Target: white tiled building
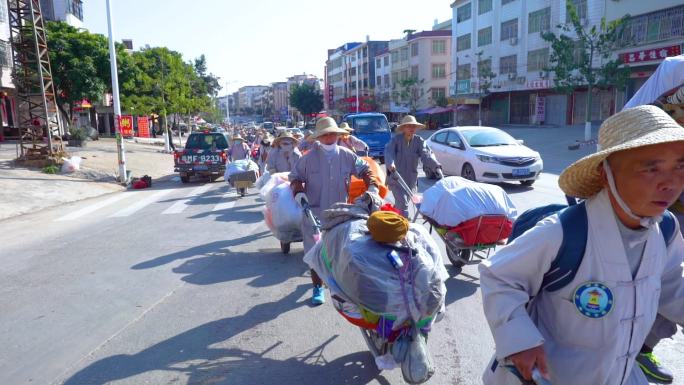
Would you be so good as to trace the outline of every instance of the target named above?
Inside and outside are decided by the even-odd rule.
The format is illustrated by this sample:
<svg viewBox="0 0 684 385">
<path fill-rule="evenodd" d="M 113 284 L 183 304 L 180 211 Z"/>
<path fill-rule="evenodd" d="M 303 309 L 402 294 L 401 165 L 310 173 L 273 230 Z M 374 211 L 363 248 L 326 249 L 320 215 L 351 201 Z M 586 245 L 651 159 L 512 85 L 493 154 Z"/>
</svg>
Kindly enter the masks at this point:
<svg viewBox="0 0 684 385">
<path fill-rule="evenodd" d="M 10 42 L 9 15 L 6 1 L 0 1 L 0 113 L 1 119 L 0 136 L 13 136 L 19 133 L 12 127 L 16 127 L 16 115 L 15 111 L 16 105 L 14 97 L 15 93 L 15 87 L 11 75 L 13 67 L 12 50 Z"/>
<path fill-rule="evenodd" d="M 40 0 L 41 10 L 45 20 L 62 21 L 74 27 L 79 28 L 83 27 L 83 0 Z"/>
</svg>

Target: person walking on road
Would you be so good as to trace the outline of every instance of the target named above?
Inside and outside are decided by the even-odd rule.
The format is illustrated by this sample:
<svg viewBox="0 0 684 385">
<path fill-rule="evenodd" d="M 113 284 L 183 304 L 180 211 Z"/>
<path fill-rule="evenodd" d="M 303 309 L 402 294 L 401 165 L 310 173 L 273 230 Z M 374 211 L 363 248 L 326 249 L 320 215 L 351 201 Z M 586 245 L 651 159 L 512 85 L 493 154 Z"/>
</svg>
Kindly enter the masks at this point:
<svg viewBox="0 0 684 385">
<path fill-rule="evenodd" d="M 521 382 L 511 371 L 513 367 L 526 379 L 530 379 L 535 368 L 555 385 L 599 384 L 606 385 L 647 385 L 648 379 L 635 361 L 654 326 L 657 315 L 673 323 L 684 325 L 684 242 L 676 218 L 665 210 L 678 199 L 684 189 L 684 129 L 658 107 L 646 105 L 621 111 L 606 120 L 599 129 L 600 151 L 580 159 L 560 173 L 559 184 L 566 195 L 587 200 L 543 219 L 479 266 L 484 311 L 494 338 L 497 353 L 483 375 L 484 385 L 517 385 Z M 576 243 L 563 238 L 583 234 L 586 243 L 579 246 L 580 259 L 575 258 L 574 270 L 564 270 L 567 266 L 555 263 Z"/>
<path fill-rule="evenodd" d="M 385 148 L 385 161 L 388 173 L 398 172 L 408 187 L 413 191 L 417 191 L 418 171 L 419 161 L 441 179 L 442 175 L 441 166 L 430 149 L 426 145 L 424 140 L 419 136 L 415 134 L 417 129 L 426 127 L 422 124 L 417 122 L 414 116 L 406 115 L 402 120 L 397 129 L 398 134 L 394 135 Z M 406 191 L 392 178 L 388 178 L 389 181 L 388 186 L 392 192 L 395 200 L 395 207 L 400 210 L 405 217 L 409 216 L 408 209 L 412 194 Z"/>
<path fill-rule="evenodd" d="M 326 117 L 318 120 L 315 132 L 311 135 L 319 141 L 314 143 L 310 151 L 299 159 L 289 177 L 296 201 L 304 204 L 308 204 L 314 215 L 318 218 L 323 211 L 329 209 L 333 204 L 347 201 L 350 179 L 352 175 L 364 180 L 369 192 L 377 194 L 378 190 L 376 179 L 366 162 L 351 151 L 337 144 L 339 135 L 346 134 L 345 130 L 340 129 L 332 118 Z M 317 305 L 324 303 L 325 299 L 322 279 L 311 269 L 311 275 L 313 286 L 312 304 Z M 315 245 L 313 225 L 305 219 L 302 225 L 302 230 L 305 254 Z"/>
<path fill-rule="evenodd" d="M 247 144 L 242 136 L 239 134 L 232 138 L 233 143 L 230 148 L 228 154 L 231 161 L 241 160 L 245 159 L 249 159 L 250 153 L 250 148 Z"/>
<path fill-rule="evenodd" d="M 267 171 L 272 174 L 283 172 L 292 172 L 297 161 L 302 157 L 297 147 L 298 140 L 288 131 L 283 131 L 273 142 L 273 147 L 270 152 L 267 162 Z"/>
<path fill-rule="evenodd" d="M 304 140 L 301 141 L 298 146 L 299 151 L 303 153 L 306 151 L 310 150 L 315 140 L 312 136 L 312 132 L 310 131 L 306 131 L 304 135 Z"/>
<path fill-rule="evenodd" d="M 369 150 L 369 146 L 366 143 L 352 135 L 353 130 L 345 121 L 338 127 L 348 132 L 345 134 L 339 137 L 338 144 L 345 147 L 358 154 L 360 153 L 364 153 L 367 155 Z"/>
</svg>

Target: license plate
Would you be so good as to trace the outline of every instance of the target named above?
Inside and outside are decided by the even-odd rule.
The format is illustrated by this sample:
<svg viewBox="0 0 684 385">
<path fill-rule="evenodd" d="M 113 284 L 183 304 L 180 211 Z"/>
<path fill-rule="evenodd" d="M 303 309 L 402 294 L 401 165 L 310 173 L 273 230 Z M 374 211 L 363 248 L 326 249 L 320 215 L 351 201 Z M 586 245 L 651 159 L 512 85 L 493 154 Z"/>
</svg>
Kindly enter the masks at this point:
<svg viewBox="0 0 684 385">
<path fill-rule="evenodd" d="M 197 159 L 198 157 L 195 155 L 183 155 L 181 159 L 183 163 L 194 163 Z"/>
<path fill-rule="evenodd" d="M 208 170 L 208 167 L 205 165 L 197 165 L 193 167 L 193 170 L 198 171 L 204 171 Z"/>
<path fill-rule="evenodd" d="M 515 176 L 526 176 L 530 174 L 530 169 L 528 168 L 522 168 L 520 169 L 513 169 L 512 171 L 512 175 Z"/>
</svg>

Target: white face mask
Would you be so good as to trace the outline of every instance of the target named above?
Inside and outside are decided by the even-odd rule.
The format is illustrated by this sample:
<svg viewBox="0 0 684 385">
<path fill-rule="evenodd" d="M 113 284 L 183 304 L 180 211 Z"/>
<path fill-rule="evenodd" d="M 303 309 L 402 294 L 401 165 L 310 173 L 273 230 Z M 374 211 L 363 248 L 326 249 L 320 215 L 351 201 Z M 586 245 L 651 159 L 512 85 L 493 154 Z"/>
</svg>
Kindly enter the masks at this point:
<svg viewBox="0 0 684 385">
<path fill-rule="evenodd" d="M 321 145 L 325 151 L 330 152 L 335 151 L 337 148 L 337 143 L 334 143 L 329 145 L 321 143 Z"/>
<path fill-rule="evenodd" d="M 237 140 L 233 143 L 236 145 L 241 145 L 242 143 L 242 141 Z"/>
<path fill-rule="evenodd" d="M 282 142 L 280 146 L 280 148 L 286 151 L 292 151 L 294 147 L 293 143 L 289 142 Z"/>
</svg>

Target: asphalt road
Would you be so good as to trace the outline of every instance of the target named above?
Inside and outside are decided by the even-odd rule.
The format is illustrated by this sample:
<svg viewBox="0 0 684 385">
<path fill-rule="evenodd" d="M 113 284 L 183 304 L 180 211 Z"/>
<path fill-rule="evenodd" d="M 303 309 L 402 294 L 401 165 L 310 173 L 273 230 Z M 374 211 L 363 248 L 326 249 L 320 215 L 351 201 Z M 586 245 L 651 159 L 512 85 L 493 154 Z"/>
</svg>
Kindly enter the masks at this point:
<svg viewBox="0 0 684 385">
<path fill-rule="evenodd" d="M 91 385 L 188 384 L 403 384 L 400 370 L 379 373 L 358 331 L 339 316 L 329 304 L 315 308 L 309 307 L 310 283 L 300 244 L 294 244 L 291 256 L 280 254 L 279 245 L 263 224 L 260 201 L 255 190 L 240 200 L 221 182 L 183 185 L 175 180 L 154 185 L 153 189 L 118 193 L 87 200 L 0 222 L 0 283 L 0 385 L 39 384 Z M 480 376 L 493 351 L 493 341 L 483 316 L 476 265 L 470 265 L 460 275 L 447 281 L 447 315 L 431 332 L 429 344 L 438 371 L 429 384 L 481 384 Z M 547 174 L 531 189 L 512 184 L 505 186 L 519 210 L 564 200 L 557 187 L 555 175 Z M 676 373 L 676 384 L 684 384 L 684 340 L 681 335 L 660 345 L 657 352 Z M 424 189 L 430 181 L 421 180 Z"/>
</svg>

